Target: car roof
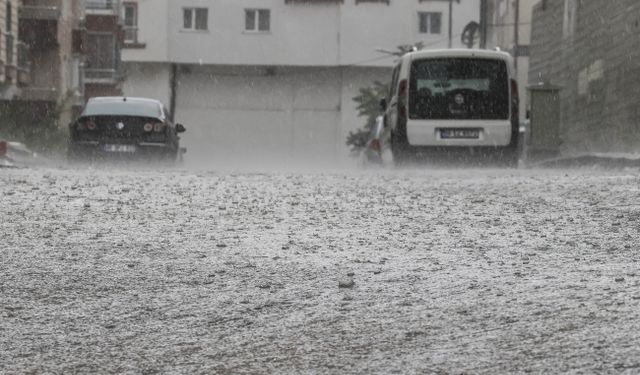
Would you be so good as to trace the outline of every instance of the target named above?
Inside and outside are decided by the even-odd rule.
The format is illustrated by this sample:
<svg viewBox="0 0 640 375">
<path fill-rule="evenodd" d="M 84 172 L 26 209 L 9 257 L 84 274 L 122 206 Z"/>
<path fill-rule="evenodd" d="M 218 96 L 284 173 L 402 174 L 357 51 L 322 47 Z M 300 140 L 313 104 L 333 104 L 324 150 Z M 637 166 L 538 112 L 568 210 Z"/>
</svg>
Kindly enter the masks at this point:
<svg viewBox="0 0 640 375">
<path fill-rule="evenodd" d="M 479 49 L 435 49 L 433 50 L 421 50 L 408 53 L 403 56 L 410 59 L 423 58 L 452 57 L 469 57 L 490 58 L 508 60 L 513 59 L 509 53 L 503 51 Z"/>
<path fill-rule="evenodd" d="M 163 119 L 165 115 L 163 108 L 163 104 L 159 101 L 154 99 L 137 97 L 119 97 L 113 96 L 111 97 L 95 97 L 89 99 L 81 115 L 82 116 L 116 115 L 127 116 L 138 116 L 151 117 Z"/>
</svg>

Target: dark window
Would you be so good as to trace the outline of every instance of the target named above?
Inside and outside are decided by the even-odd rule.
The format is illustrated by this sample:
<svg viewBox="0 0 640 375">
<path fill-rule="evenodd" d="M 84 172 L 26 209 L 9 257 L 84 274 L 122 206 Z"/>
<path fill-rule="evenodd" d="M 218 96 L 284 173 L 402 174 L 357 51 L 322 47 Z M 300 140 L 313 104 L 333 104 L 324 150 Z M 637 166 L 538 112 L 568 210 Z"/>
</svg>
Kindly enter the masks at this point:
<svg viewBox="0 0 640 375">
<path fill-rule="evenodd" d="M 270 10 L 266 9 L 245 9 L 245 31 L 251 31 L 268 32 L 270 29 Z"/>
<path fill-rule="evenodd" d="M 113 78 L 116 71 L 116 39 L 114 34 L 110 33 L 87 33 L 86 66 L 85 71 L 87 78 L 100 79 Z"/>
<path fill-rule="evenodd" d="M 195 29 L 198 30 L 207 30 L 208 28 L 208 10 L 205 8 L 196 8 L 195 11 Z"/>
<path fill-rule="evenodd" d="M 439 58 L 418 60 L 414 61 L 411 66 L 409 90 L 409 118 L 416 119 L 509 119 L 509 84 L 506 63 L 501 60 L 474 58 Z"/>
<path fill-rule="evenodd" d="M 442 27 L 442 13 L 430 12 L 418 12 L 419 20 L 419 33 L 436 34 L 440 34 Z"/>
<path fill-rule="evenodd" d="M 183 29 L 188 30 L 195 30 L 204 31 L 208 30 L 208 8 L 183 8 Z"/>
<path fill-rule="evenodd" d="M 123 7 L 124 13 L 124 28 L 124 41 L 127 43 L 136 43 L 138 38 L 137 37 L 138 25 L 137 23 L 138 19 L 137 8 L 137 4 L 133 3 L 124 3 Z"/>
</svg>

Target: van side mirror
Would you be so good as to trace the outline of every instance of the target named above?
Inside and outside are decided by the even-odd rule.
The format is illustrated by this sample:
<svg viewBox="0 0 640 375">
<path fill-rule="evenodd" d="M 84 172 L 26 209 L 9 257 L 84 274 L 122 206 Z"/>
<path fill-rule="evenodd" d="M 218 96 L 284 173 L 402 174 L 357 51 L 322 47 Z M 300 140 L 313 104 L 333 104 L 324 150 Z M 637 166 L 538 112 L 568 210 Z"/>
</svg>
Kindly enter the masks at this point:
<svg viewBox="0 0 640 375">
<path fill-rule="evenodd" d="M 186 131 L 186 128 L 181 124 L 179 123 L 175 125 L 175 129 L 176 133 L 182 133 Z"/>
<path fill-rule="evenodd" d="M 382 98 L 379 103 L 381 111 L 383 112 L 386 111 L 387 107 L 387 103 L 386 98 Z"/>
</svg>

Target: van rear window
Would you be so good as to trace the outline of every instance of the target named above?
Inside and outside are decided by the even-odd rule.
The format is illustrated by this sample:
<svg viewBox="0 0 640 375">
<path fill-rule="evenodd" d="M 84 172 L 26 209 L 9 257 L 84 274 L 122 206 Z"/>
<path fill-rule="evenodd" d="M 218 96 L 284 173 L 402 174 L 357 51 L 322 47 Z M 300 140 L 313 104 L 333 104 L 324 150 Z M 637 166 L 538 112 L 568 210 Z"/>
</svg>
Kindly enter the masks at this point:
<svg viewBox="0 0 640 375">
<path fill-rule="evenodd" d="M 438 58 L 412 61 L 409 88 L 409 119 L 509 119 L 509 86 L 506 62 L 501 60 L 474 58 Z"/>
</svg>

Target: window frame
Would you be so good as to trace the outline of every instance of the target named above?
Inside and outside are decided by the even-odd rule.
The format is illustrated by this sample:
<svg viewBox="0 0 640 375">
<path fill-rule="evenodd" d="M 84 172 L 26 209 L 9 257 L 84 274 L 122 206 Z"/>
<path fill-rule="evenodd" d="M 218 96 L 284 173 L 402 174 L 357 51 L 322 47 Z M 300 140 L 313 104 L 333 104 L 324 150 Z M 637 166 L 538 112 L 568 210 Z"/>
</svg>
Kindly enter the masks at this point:
<svg viewBox="0 0 640 375">
<path fill-rule="evenodd" d="M 418 11 L 418 33 L 426 35 L 442 35 L 443 25 L 443 13 L 435 11 Z M 433 20 L 436 15 L 439 17 L 439 21 L 437 33 L 433 31 Z M 423 32 L 423 20 L 425 20 L 424 27 L 425 25 L 425 29 Z"/>
<path fill-rule="evenodd" d="M 138 32 L 139 28 L 138 21 L 139 16 L 138 9 L 138 4 L 135 2 L 127 2 L 122 3 L 123 16 L 122 20 L 123 24 L 123 33 L 124 31 L 123 42 L 126 44 L 139 44 Z M 133 9 L 133 25 L 127 25 L 127 19 L 126 14 L 127 8 Z M 127 30 L 133 30 L 133 38 L 128 40 L 127 36 Z"/>
<path fill-rule="evenodd" d="M 197 32 L 209 32 L 209 7 L 182 7 L 182 20 L 181 29 L 182 31 Z M 205 23 L 204 28 L 198 28 L 198 11 L 202 11 L 205 10 Z M 185 22 L 188 11 L 190 14 L 190 24 L 188 28 Z"/>
<path fill-rule="evenodd" d="M 271 9 L 267 8 L 245 8 L 244 11 L 245 17 L 245 21 L 244 32 L 254 34 L 266 34 L 271 33 Z M 264 13 L 260 13 L 265 11 L 268 16 L 267 20 L 268 24 L 267 23 L 268 28 L 263 30 L 260 29 L 261 22 L 262 18 L 260 15 Z M 248 17 L 251 12 L 253 13 L 253 28 L 251 29 L 247 28 L 248 24 L 247 21 Z"/>
</svg>

